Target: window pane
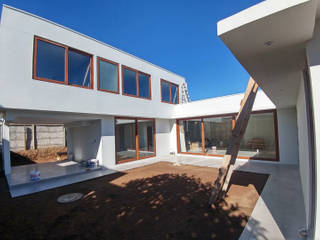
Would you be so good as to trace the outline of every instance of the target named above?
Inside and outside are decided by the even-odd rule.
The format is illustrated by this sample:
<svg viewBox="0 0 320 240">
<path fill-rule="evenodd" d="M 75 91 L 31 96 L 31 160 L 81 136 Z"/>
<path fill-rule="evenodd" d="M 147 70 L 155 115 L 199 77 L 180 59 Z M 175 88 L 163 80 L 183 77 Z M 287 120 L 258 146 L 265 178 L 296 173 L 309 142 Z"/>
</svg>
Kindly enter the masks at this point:
<svg viewBox="0 0 320 240">
<path fill-rule="evenodd" d="M 168 82 L 162 81 L 161 82 L 161 87 L 162 101 L 169 102 L 170 100 L 170 84 Z"/>
<path fill-rule="evenodd" d="M 150 76 L 140 73 L 139 74 L 139 96 L 145 98 L 150 98 L 149 77 Z"/>
<path fill-rule="evenodd" d="M 244 136 L 240 145 L 239 156 L 252 157 L 257 158 L 261 158 L 276 159 L 276 153 L 275 134 L 274 121 L 274 117 L 273 113 L 258 113 L 256 114 L 251 114 L 247 128 Z"/>
<path fill-rule="evenodd" d="M 181 152 L 202 153 L 202 148 L 201 119 L 193 119 L 191 120 L 180 120 L 179 123 L 180 129 L 179 127 L 180 145 L 180 150 Z"/>
<path fill-rule="evenodd" d="M 124 93 L 133 95 L 137 95 L 136 78 L 136 72 L 125 68 L 123 70 L 123 84 L 124 84 L 123 88 Z"/>
<path fill-rule="evenodd" d="M 204 123 L 205 147 L 205 151 L 207 154 L 211 154 L 224 155 L 228 146 L 232 133 L 232 118 L 233 117 L 230 116 L 226 117 L 221 117 L 205 118 L 203 119 Z"/>
<path fill-rule="evenodd" d="M 178 103 L 178 87 L 175 85 L 171 84 L 171 103 L 176 104 Z"/>
<path fill-rule="evenodd" d="M 135 120 L 127 119 L 117 119 L 116 122 L 116 135 L 117 143 L 116 141 L 117 157 L 117 161 L 125 160 L 130 159 L 136 159 L 136 129 Z"/>
<path fill-rule="evenodd" d="M 73 50 L 69 49 L 68 54 L 68 81 L 70 85 L 75 85 L 87 87 L 90 87 L 91 83 L 90 84 L 91 66 L 90 62 L 91 56 L 86 55 Z"/>
<path fill-rule="evenodd" d="M 154 122 L 151 120 L 138 120 L 138 124 L 139 144 L 139 158 L 143 158 L 151 156 L 153 156 L 155 152 L 154 149 Z"/>
<path fill-rule="evenodd" d="M 101 60 L 99 60 L 99 88 L 105 90 L 113 91 L 114 92 L 118 92 L 118 78 L 117 65 Z"/>
<path fill-rule="evenodd" d="M 38 40 L 37 39 L 37 43 L 36 76 L 39 77 L 57 81 L 64 82 L 65 80 L 65 48 L 44 41 Z"/>
</svg>

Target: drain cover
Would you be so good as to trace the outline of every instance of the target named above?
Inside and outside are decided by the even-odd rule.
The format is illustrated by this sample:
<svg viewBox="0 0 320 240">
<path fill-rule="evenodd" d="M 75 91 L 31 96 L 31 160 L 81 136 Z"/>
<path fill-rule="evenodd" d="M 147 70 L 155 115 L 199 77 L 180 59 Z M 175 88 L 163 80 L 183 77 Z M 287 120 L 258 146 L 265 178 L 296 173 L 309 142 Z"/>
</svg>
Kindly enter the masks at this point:
<svg viewBox="0 0 320 240">
<path fill-rule="evenodd" d="M 60 196 L 59 198 L 58 196 L 57 202 L 62 203 L 68 203 L 76 201 L 82 198 L 83 196 L 83 194 L 81 193 L 68 193 L 70 194 L 65 194 Z"/>
</svg>

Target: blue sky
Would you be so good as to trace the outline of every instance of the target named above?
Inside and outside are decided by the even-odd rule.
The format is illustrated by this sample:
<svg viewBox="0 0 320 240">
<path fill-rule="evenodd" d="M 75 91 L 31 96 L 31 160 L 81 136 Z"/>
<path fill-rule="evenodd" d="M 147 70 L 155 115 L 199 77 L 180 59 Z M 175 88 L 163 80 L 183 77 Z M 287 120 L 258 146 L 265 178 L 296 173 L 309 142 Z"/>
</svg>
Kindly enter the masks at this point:
<svg viewBox="0 0 320 240">
<path fill-rule="evenodd" d="M 262 1 L 260 0 L 232 0 L 226 1 L 204 0 L 159 0 L 155 1 L 149 0 L 113 0 L 92 0 L 88 1 L 82 0 L 57 0 L 53 1 L 33 0 L 0 0 L 0 2 L 27 11 L 63 25 L 90 36 L 151 62 L 185 77 L 188 83 L 189 92 L 192 100 L 196 100 L 242 92 L 244 91 L 249 77 L 247 73 L 217 36 L 217 21 L 236 13 Z"/>
</svg>

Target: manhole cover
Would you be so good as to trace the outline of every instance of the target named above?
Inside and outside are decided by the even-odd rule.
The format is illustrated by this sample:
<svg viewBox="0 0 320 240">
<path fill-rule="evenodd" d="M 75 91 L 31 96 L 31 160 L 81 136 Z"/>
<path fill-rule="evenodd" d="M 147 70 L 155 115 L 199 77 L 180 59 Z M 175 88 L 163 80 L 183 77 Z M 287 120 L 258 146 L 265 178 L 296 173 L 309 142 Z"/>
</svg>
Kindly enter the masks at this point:
<svg viewBox="0 0 320 240">
<path fill-rule="evenodd" d="M 68 203 L 76 201 L 82 198 L 83 196 L 83 194 L 81 193 L 68 193 L 70 194 L 66 194 L 59 196 L 61 197 L 58 197 L 57 201 L 60 203 Z"/>
</svg>

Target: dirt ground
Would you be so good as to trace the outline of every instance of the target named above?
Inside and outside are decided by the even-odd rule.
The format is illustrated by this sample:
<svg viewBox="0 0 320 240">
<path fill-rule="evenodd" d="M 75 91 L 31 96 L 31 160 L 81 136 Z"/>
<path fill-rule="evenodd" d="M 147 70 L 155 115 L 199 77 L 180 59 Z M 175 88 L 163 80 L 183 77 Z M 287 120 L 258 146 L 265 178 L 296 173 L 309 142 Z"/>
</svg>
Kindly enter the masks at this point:
<svg viewBox="0 0 320 240">
<path fill-rule="evenodd" d="M 166 162 L 158 163 L 110 175 L 92 180 L 13 199 L 10 198 L 4 178 L 0 178 L 0 231 L 1 239 L 238 239 L 251 213 L 269 175 L 235 171 L 231 180 L 231 186 L 227 194 L 225 201 L 221 202 L 215 210 L 207 206 L 212 183 L 217 178 L 218 169 L 185 165 L 178 167 Z M 71 192 L 80 192 L 86 195 L 82 199 L 73 203 L 60 204 L 55 201 L 60 195 Z"/>
<path fill-rule="evenodd" d="M 67 158 L 67 148 L 65 147 L 51 147 L 49 148 L 43 148 L 37 149 L 23 150 L 15 152 L 11 151 L 11 165 L 14 166 L 39 163 L 53 162 L 61 160 L 66 160 Z"/>
</svg>

